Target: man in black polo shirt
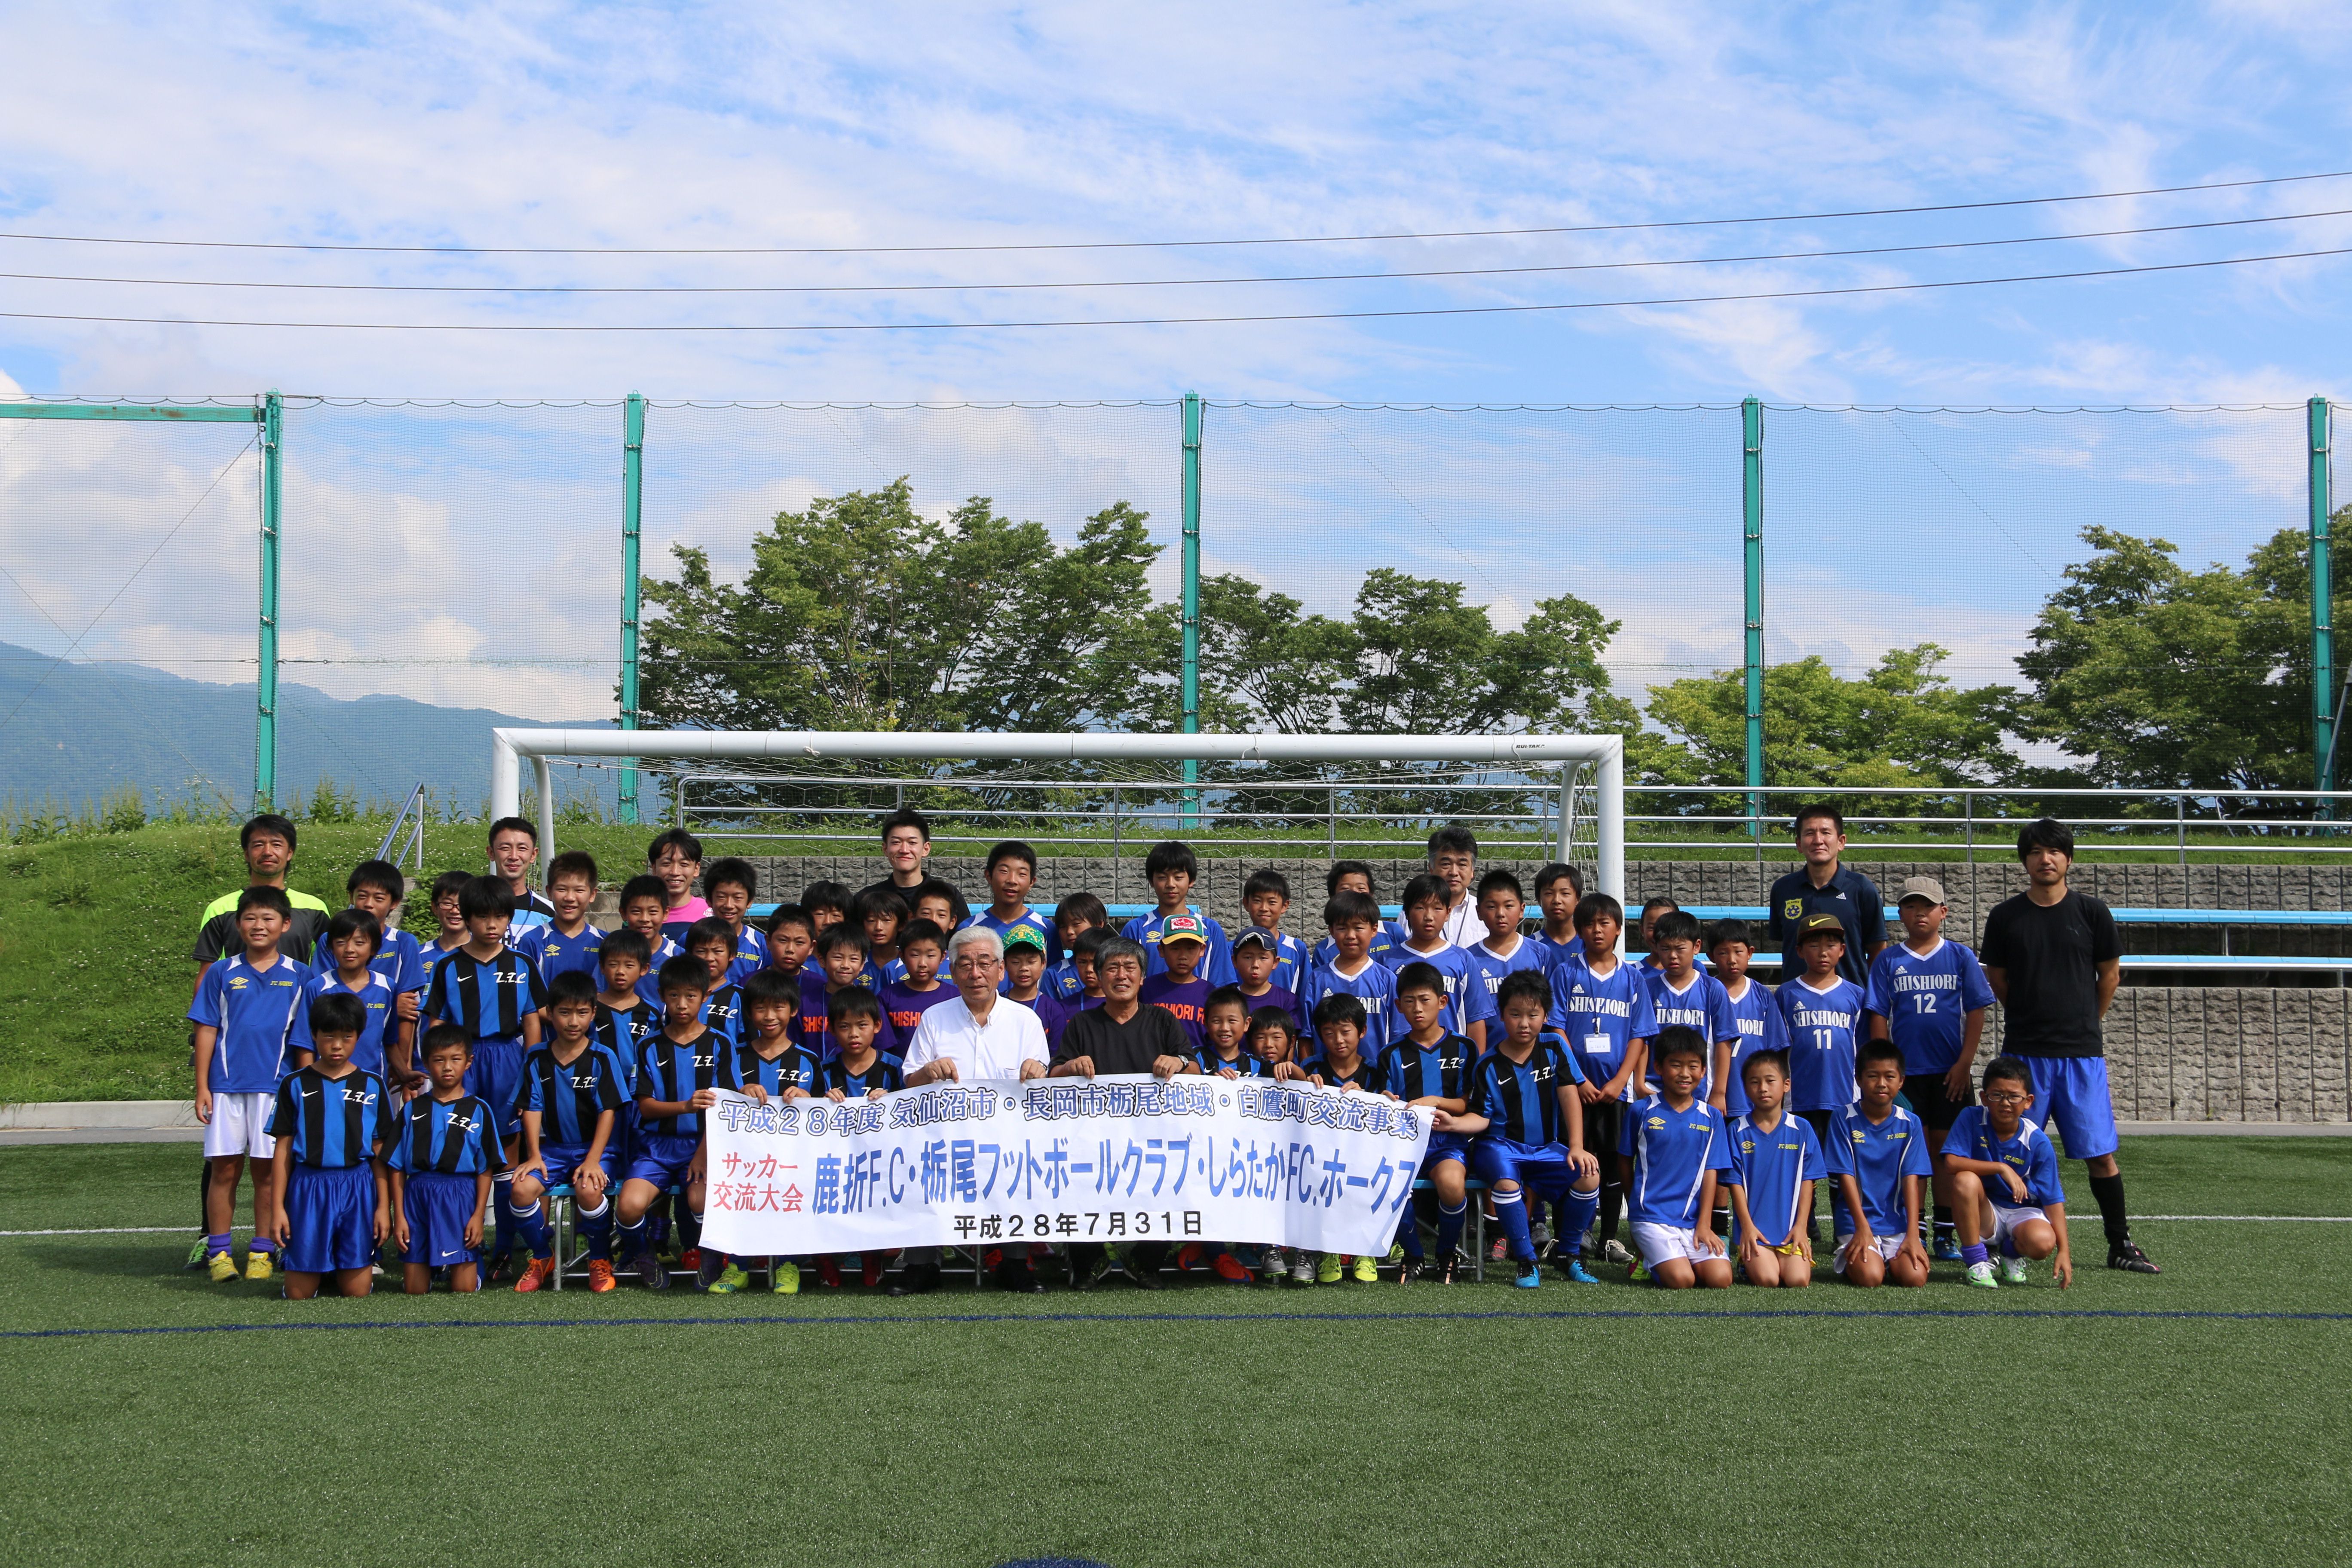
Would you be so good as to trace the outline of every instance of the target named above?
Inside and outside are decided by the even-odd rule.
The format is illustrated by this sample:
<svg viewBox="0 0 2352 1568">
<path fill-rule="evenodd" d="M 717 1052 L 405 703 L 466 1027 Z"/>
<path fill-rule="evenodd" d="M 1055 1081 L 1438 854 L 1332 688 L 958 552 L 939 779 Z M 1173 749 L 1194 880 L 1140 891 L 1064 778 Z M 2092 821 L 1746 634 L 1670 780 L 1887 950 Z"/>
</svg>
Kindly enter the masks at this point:
<svg viewBox="0 0 2352 1568">
<path fill-rule="evenodd" d="M 1105 997 L 1102 1005 L 1076 1014 L 1066 1026 L 1048 1075 L 1093 1078 L 1100 1074 L 1150 1074 L 1162 1079 L 1200 1070 L 1181 1027 L 1166 1009 L 1139 1003 L 1147 959 L 1141 945 L 1122 936 L 1104 942 L 1095 956 L 1095 969 Z M 1072 1283 L 1089 1289 L 1106 1277 L 1115 1266 L 1101 1244 L 1074 1243 L 1068 1247 Z M 1167 1247 L 1159 1242 L 1137 1242 L 1129 1247 L 1123 1268 L 1139 1288 L 1157 1290 Z"/>
<path fill-rule="evenodd" d="M 931 837 L 928 819 L 920 811 L 902 807 L 884 818 L 880 835 L 884 856 L 890 868 L 888 875 L 859 890 L 858 900 L 885 889 L 897 891 L 910 906 L 928 878 L 927 861 L 931 853 Z"/>
<path fill-rule="evenodd" d="M 1841 812 L 1827 803 L 1812 803 L 1801 808 L 1794 820 L 1795 839 L 1806 863 L 1803 868 L 1782 876 L 1772 884 L 1768 903 L 1768 931 L 1782 947 L 1781 974 L 1784 981 L 1802 972 L 1803 964 L 1793 946 L 1803 920 L 1817 913 L 1835 916 L 1845 930 L 1845 950 L 1838 969 L 1841 976 L 1857 986 L 1866 986 L 1871 963 L 1886 943 L 1885 914 L 1881 893 L 1870 878 L 1841 866 L 1840 858 L 1847 843 Z"/>
<path fill-rule="evenodd" d="M 2003 1054 L 2022 1058 L 2031 1075 L 2033 1103 L 2027 1115 L 2044 1127 L 2057 1126 L 2068 1157 L 2083 1160 L 2108 1240 L 2110 1268 L 2149 1274 L 2159 1272 L 2129 1236 L 2101 1026 L 2120 982 L 2120 939 L 2112 913 L 2103 900 L 2071 890 L 2067 881 L 2076 841 L 2064 824 L 2044 817 L 2022 828 L 2017 848 L 2028 876 L 2029 889 L 1997 905 L 1988 916 L 1978 958 L 2004 1012 Z"/>
</svg>

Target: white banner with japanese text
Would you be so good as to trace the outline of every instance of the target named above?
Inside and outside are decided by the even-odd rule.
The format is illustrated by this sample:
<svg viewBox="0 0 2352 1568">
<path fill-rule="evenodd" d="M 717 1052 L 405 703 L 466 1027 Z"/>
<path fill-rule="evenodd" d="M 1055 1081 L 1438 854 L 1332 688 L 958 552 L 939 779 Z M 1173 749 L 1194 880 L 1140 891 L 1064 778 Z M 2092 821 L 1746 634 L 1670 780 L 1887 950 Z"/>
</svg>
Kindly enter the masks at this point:
<svg viewBox="0 0 2352 1568">
<path fill-rule="evenodd" d="M 1288 1083 L 1191 1076 L 1164 1080 L 1138 1076 L 937 1084 L 872 1099 L 760 1104 L 728 1095 L 709 1113 L 704 1240 L 729 1254 L 791 1256 L 1003 1241 L 1126 1242 L 1166 1239 L 1275 1244 L 1341 1253 L 1386 1255 L 1430 1138 L 1428 1112 L 1382 1097 Z"/>
</svg>

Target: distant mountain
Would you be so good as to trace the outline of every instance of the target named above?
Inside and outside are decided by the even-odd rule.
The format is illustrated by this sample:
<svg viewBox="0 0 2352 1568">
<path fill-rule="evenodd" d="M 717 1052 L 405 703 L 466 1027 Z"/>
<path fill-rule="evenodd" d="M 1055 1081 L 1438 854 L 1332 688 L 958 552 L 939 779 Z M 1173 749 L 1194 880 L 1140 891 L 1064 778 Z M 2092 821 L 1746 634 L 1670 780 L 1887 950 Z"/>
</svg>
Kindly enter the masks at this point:
<svg viewBox="0 0 2352 1568">
<path fill-rule="evenodd" d="M 256 688 L 195 681 L 137 665 L 58 664 L 47 655 L 0 642 L 0 795 L 26 806 L 50 799 L 73 808 L 126 784 L 139 785 L 151 804 L 219 794 L 242 807 L 251 796 L 256 731 Z M 341 700 L 311 688 L 280 681 L 278 789 L 282 801 L 312 795 L 322 779 L 364 798 L 399 800 L 420 781 L 440 800 L 474 811 L 487 800 L 491 728 L 551 722 L 476 709 L 451 709 L 384 695 Z M 570 727 L 600 728 L 610 721 L 557 721 Z"/>
</svg>

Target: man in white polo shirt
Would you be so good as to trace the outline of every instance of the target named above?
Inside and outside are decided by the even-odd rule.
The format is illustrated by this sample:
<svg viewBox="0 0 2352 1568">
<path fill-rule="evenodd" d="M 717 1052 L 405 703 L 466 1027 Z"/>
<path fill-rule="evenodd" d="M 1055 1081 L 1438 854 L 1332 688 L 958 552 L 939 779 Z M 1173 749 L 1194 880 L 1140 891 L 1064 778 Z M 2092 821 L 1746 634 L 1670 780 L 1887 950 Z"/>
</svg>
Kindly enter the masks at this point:
<svg viewBox="0 0 2352 1568">
<path fill-rule="evenodd" d="M 998 993 L 1003 973 L 1003 945 L 996 931 L 973 925 L 956 931 L 949 942 L 949 970 L 959 996 L 927 1010 L 901 1060 L 906 1089 L 930 1083 L 1032 1079 L 1045 1077 L 1049 1053 L 1044 1027 L 1034 1010 Z M 982 1256 L 982 1266 L 992 1268 L 999 1287 L 1024 1293 L 1043 1293 L 1025 1247 L 1020 1258 L 993 1247 Z M 913 1248 L 899 1280 L 887 1292 L 897 1298 L 937 1289 L 940 1273 L 937 1248 Z"/>
</svg>

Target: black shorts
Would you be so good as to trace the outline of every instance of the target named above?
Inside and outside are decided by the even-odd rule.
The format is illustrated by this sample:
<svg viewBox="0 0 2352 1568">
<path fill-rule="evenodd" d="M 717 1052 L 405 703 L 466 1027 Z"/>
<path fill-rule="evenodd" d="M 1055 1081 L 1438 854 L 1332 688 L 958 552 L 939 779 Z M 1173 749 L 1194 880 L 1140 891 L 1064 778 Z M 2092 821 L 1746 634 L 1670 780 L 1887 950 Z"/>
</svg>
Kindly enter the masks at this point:
<svg viewBox="0 0 2352 1568">
<path fill-rule="evenodd" d="M 1949 1131 L 1967 1102 L 1953 1100 L 1947 1091 L 1944 1073 L 1921 1073 L 1906 1076 L 1901 1093 L 1927 1129 L 1937 1133 Z M 1940 1141 L 1930 1152 L 1931 1155 L 1941 1153 Z"/>
<path fill-rule="evenodd" d="M 1619 1151 L 1622 1101 L 1605 1100 L 1582 1106 L 1583 1148 L 1601 1161 L 1605 1168 Z"/>
</svg>

